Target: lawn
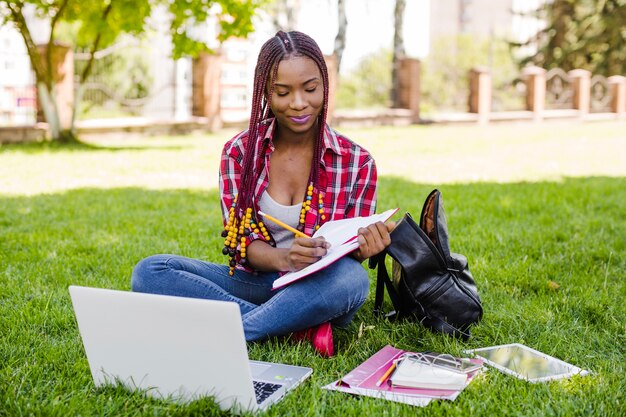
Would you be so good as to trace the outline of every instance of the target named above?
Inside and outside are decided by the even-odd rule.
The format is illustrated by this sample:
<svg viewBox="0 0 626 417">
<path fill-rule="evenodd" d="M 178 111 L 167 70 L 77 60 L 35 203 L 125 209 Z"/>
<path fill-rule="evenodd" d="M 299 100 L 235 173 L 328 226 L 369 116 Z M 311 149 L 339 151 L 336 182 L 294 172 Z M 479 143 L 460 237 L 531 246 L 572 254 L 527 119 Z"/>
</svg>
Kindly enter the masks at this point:
<svg viewBox="0 0 626 417">
<path fill-rule="evenodd" d="M 279 339 L 248 345 L 251 358 L 311 366 L 315 372 L 306 383 L 269 410 L 268 415 L 426 415 L 430 416 L 553 415 L 593 415 L 620 416 L 626 414 L 626 304 L 626 124 L 616 122 L 579 124 L 526 124 L 483 127 L 425 127 L 350 129 L 341 130 L 365 145 L 377 158 L 380 176 L 379 211 L 396 206 L 417 216 L 427 193 L 435 187 L 443 192 L 452 250 L 467 255 L 486 311 L 482 322 L 472 329 L 472 338 L 465 342 L 430 333 L 415 322 L 389 323 L 372 315 L 373 293 L 348 329 L 335 331 L 338 355 L 330 360 L 319 358 L 307 344 L 295 344 Z M 72 284 L 128 290 L 131 268 L 142 257 L 162 251 L 222 262 L 216 173 L 220 146 L 234 131 L 214 135 L 142 139 L 109 139 L 78 146 L 27 145 L 0 147 L 0 415 L 222 415 L 209 398 L 185 406 L 151 399 L 116 388 L 94 388 L 66 288 Z M 438 401 L 422 408 L 321 390 L 321 386 L 335 380 L 387 344 L 414 351 L 429 350 L 458 354 L 464 349 L 514 342 L 522 343 L 591 371 L 591 375 L 543 384 L 530 384 L 491 370 L 469 386 L 454 402 Z"/>
</svg>

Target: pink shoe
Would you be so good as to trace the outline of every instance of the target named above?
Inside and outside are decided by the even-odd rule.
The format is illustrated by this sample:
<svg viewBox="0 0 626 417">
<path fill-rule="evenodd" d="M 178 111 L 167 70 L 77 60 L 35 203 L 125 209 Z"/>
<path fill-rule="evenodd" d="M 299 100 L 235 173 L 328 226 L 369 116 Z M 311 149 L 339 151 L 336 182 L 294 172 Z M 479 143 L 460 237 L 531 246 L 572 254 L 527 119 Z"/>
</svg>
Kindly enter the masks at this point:
<svg viewBox="0 0 626 417">
<path fill-rule="evenodd" d="M 292 333 L 292 340 L 297 342 L 304 340 L 310 340 L 315 350 L 323 357 L 332 357 L 334 354 L 334 349 L 332 332 L 332 328 L 330 322 L 326 322 L 321 325 Z"/>
</svg>

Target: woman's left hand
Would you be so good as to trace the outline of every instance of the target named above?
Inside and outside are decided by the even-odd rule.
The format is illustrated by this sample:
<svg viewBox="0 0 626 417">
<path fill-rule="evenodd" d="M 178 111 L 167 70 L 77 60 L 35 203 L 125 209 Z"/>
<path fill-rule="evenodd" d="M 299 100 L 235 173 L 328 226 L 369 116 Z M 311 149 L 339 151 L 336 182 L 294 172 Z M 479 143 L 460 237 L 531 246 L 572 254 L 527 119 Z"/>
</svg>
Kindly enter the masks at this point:
<svg viewBox="0 0 626 417">
<path fill-rule="evenodd" d="M 390 233 L 396 226 L 395 222 L 389 222 L 386 224 L 382 222 L 378 222 L 358 230 L 358 237 L 359 248 L 352 253 L 354 257 L 361 262 L 370 257 L 382 252 L 391 242 Z"/>
</svg>

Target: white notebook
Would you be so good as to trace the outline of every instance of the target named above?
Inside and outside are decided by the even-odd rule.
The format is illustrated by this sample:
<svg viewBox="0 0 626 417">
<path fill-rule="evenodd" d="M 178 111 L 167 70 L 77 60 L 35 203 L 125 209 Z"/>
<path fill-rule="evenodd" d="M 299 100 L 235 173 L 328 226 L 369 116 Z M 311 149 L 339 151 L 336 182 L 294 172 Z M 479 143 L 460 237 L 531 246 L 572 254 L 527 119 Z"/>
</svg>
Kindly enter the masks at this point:
<svg viewBox="0 0 626 417">
<path fill-rule="evenodd" d="M 451 371 L 410 359 L 404 359 L 399 363 L 397 368 L 390 378 L 392 386 L 414 388 L 442 389 L 447 390 L 459 390 L 464 388 L 468 382 L 467 374 Z"/>
<path fill-rule="evenodd" d="M 331 245 L 326 255 L 316 262 L 298 271 L 288 273 L 275 280 L 273 284 L 273 289 L 279 288 L 320 270 L 331 264 L 359 247 L 357 239 L 358 229 L 380 221 L 386 222 L 399 208 L 391 209 L 379 214 L 375 214 L 371 216 L 350 218 L 325 222 L 311 237 L 316 237 L 323 236 Z"/>
</svg>

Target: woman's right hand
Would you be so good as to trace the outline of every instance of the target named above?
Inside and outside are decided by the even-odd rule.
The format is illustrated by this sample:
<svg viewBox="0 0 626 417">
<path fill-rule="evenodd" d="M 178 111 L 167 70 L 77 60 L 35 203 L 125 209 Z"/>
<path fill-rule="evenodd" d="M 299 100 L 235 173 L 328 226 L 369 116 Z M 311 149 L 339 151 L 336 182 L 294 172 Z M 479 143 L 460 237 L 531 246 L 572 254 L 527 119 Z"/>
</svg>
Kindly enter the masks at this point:
<svg viewBox="0 0 626 417">
<path fill-rule="evenodd" d="M 302 237 L 298 237 L 293 242 L 287 253 L 287 263 L 290 271 L 297 271 L 306 267 L 320 260 L 325 255 L 330 247 L 330 243 L 326 241 L 323 237 L 314 238 Z"/>
</svg>

